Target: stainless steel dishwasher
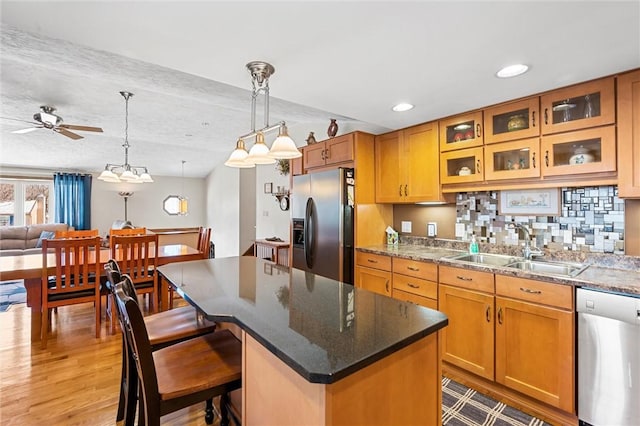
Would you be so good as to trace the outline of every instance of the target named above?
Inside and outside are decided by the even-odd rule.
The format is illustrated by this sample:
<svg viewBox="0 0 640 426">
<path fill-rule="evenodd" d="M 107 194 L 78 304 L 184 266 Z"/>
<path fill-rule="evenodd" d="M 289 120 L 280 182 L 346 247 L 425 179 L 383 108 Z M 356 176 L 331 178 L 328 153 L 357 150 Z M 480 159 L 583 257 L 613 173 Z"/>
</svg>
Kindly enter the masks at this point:
<svg viewBox="0 0 640 426">
<path fill-rule="evenodd" d="M 576 297 L 578 318 L 578 415 L 581 425 L 606 426 L 640 426 L 640 297 L 579 288 Z"/>
</svg>

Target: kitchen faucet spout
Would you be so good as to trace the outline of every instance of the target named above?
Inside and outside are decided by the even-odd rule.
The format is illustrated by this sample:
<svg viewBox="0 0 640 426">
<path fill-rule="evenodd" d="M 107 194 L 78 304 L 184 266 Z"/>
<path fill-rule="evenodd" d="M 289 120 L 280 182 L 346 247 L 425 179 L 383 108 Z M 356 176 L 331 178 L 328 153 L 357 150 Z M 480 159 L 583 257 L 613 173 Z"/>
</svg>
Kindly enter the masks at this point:
<svg viewBox="0 0 640 426">
<path fill-rule="evenodd" d="M 531 240 L 531 236 L 530 232 L 526 226 L 520 224 L 513 223 L 509 224 L 509 228 L 514 229 L 522 230 L 526 237 L 526 241 L 523 250 L 523 256 L 526 260 L 530 260 L 534 257 L 538 257 L 544 255 L 543 251 L 538 248 L 534 245 L 532 246 Z"/>
</svg>

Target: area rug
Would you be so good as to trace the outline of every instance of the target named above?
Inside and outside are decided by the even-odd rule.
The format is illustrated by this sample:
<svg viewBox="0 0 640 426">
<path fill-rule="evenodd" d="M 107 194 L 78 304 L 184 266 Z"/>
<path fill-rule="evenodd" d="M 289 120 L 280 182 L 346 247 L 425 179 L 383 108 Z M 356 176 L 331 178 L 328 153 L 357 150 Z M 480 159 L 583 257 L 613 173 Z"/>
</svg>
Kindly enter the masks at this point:
<svg viewBox="0 0 640 426">
<path fill-rule="evenodd" d="M 5 312 L 11 305 L 19 303 L 25 303 L 26 299 L 26 291 L 23 280 L 14 280 L 12 281 L 4 281 L 0 282 L 0 312 Z"/>
<path fill-rule="evenodd" d="M 506 425 L 523 426 L 550 426 L 549 424 L 505 404 L 497 401 L 448 378 L 442 377 L 442 424 L 454 426 L 486 426 L 491 425 L 502 426 Z"/>
</svg>

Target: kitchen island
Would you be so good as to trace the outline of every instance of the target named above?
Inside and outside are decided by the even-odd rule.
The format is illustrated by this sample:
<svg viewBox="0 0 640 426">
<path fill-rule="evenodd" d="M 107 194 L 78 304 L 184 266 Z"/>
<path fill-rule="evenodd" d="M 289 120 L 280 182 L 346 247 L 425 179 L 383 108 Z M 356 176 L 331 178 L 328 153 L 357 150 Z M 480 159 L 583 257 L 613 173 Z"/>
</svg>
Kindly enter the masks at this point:
<svg viewBox="0 0 640 426">
<path fill-rule="evenodd" d="M 370 425 L 441 424 L 441 366 L 438 331 L 449 323 L 446 316 L 440 312 L 396 300 L 306 272 L 279 266 L 250 256 L 195 261 L 163 266 L 159 270 L 181 296 L 212 321 L 236 323 L 242 330 L 243 356 L 242 415 L 244 424 L 313 425 L 365 424 Z"/>
</svg>

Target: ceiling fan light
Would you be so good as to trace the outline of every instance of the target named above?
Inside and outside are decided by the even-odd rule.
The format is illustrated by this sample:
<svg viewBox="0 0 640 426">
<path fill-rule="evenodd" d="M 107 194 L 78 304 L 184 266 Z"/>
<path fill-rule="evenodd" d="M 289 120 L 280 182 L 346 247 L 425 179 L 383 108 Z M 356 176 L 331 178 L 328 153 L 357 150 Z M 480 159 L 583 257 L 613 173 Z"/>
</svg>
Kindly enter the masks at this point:
<svg viewBox="0 0 640 426">
<path fill-rule="evenodd" d="M 287 130 L 286 125 L 282 124 L 280 127 L 279 134 L 268 153 L 269 157 L 277 159 L 290 159 L 302 157 L 302 153 L 299 151 L 294 142 L 289 136 Z"/>
</svg>

